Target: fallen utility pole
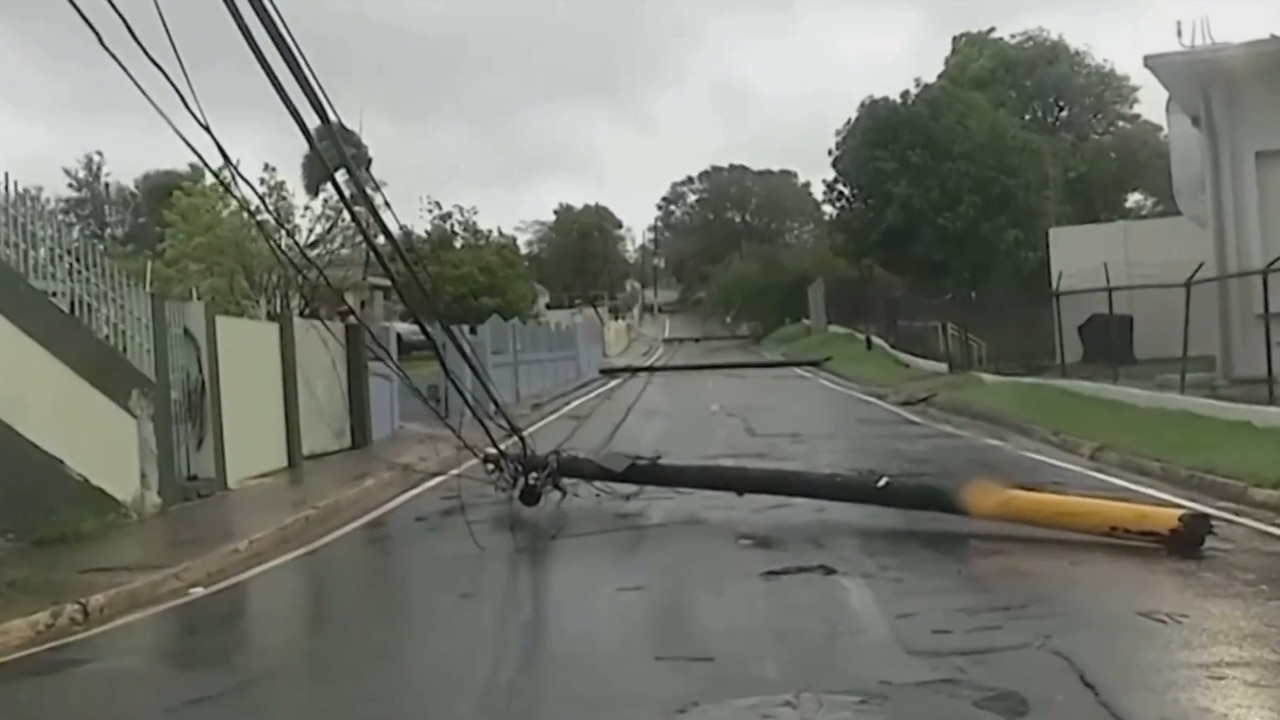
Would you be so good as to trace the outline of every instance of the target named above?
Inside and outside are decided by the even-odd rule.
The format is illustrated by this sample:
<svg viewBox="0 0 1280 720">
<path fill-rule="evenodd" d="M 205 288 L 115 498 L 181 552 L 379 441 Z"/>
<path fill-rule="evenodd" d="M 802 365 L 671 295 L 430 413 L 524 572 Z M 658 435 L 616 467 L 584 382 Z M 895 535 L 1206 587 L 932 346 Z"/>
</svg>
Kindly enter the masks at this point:
<svg viewBox="0 0 1280 720">
<path fill-rule="evenodd" d="M 793 469 L 712 465 L 673 464 L 613 455 L 596 459 L 560 454 L 518 460 L 533 479 L 521 488 L 520 499 L 525 505 L 536 505 L 545 491 L 560 488 L 559 477 L 647 486 L 794 497 L 955 515 L 1160 545 L 1172 556 L 1198 557 L 1208 536 L 1214 533 L 1209 515 L 1180 508 L 1009 487 L 983 479 L 950 484 L 901 481 L 876 472 L 839 473 L 802 471 Z"/>
<path fill-rule="evenodd" d="M 747 334 L 730 334 L 726 335 L 690 336 L 683 336 L 667 337 L 663 338 L 663 343 L 684 343 L 688 342 L 695 343 L 711 341 L 751 341 L 756 339 L 753 335 Z"/>
<path fill-rule="evenodd" d="M 818 367 L 830 361 L 830 357 L 807 359 L 757 359 L 699 363 L 678 363 L 647 365 L 620 365 L 609 367 L 602 367 L 598 372 L 603 376 L 631 374 L 708 370 L 708 371 L 765 368 Z"/>
</svg>

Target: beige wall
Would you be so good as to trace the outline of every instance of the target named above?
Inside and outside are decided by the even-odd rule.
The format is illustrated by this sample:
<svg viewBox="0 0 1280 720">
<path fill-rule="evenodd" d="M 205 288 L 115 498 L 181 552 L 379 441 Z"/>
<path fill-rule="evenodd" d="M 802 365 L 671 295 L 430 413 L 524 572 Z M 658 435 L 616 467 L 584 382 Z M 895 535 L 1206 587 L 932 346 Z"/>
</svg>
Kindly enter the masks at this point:
<svg viewBox="0 0 1280 720">
<path fill-rule="evenodd" d="M 251 478 L 285 468 L 288 463 L 279 325 L 273 322 L 218 316 L 216 322 L 221 403 L 228 486 L 235 488 Z"/>
<path fill-rule="evenodd" d="M 352 441 L 350 418 L 348 407 L 348 382 L 344 326 L 339 323 L 328 323 L 316 320 L 297 319 L 294 324 L 297 365 L 298 397 L 302 449 L 305 456 L 330 453 L 349 448 Z"/>
<path fill-rule="evenodd" d="M 1182 283 L 1201 262 L 1205 262 L 1197 277 L 1206 278 L 1218 273 L 1211 240 L 1208 233 L 1181 216 L 1165 218 L 1052 228 L 1049 239 L 1050 265 L 1055 283 L 1061 271 L 1061 290 L 1105 287 L 1106 281 L 1105 265 L 1114 286 L 1138 283 Z M 1129 314 L 1134 317 L 1134 350 L 1140 360 L 1181 356 L 1184 292 L 1181 288 L 1116 291 L 1113 296 L 1115 312 Z M 1213 285 L 1198 285 L 1192 290 L 1191 325 L 1188 348 L 1191 355 L 1215 356 L 1219 355 L 1218 294 Z M 1062 296 L 1061 307 L 1066 361 L 1077 362 L 1082 354 L 1077 328 L 1093 313 L 1107 313 L 1107 293 L 1100 292 Z"/>
<path fill-rule="evenodd" d="M 3 380 L 0 384 L 0 417 L 18 432 L 123 504 L 135 506 L 143 494 L 138 421 L 82 379 L 5 318 L 0 315 L 0 346 L 3 350 Z"/>
<path fill-rule="evenodd" d="M 613 356 L 624 351 L 630 342 L 630 328 L 627 322 L 623 320 L 611 320 L 606 323 L 604 334 L 604 351 L 607 356 Z"/>
</svg>

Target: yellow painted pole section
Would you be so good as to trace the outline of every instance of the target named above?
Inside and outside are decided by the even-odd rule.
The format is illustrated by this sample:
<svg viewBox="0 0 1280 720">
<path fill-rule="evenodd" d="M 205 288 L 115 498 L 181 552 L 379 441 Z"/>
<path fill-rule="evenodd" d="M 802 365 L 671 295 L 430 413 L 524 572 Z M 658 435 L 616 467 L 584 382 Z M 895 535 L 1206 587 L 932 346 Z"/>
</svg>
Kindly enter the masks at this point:
<svg viewBox="0 0 1280 720">
<path fill-rule="evenodd" d="M 1074 496 L 1047 492 L 1012 489 L 990 481 L 973 481 L 962 488 L 958 499 L 963 512 L 972 517 L 1100 536 L 1165 544 L 1175 540 L 1190 541 L 1196 548 L 1200 547 L 1209 531 L 1206 521 L 1203 534 L 1184 522 L 1189 514 L 1185 509 L 1089 497 Z M 1186 537 L 1189 531 L 1200 538 L 1196 539 Z"/>
</svg>

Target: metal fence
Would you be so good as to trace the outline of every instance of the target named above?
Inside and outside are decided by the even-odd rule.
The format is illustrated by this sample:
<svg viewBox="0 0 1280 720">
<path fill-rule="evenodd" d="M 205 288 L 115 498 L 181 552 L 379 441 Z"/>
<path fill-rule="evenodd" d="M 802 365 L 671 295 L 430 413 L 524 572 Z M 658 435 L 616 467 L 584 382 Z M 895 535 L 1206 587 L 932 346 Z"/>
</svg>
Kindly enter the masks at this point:
<svg viewBox="0 0 1280 720">
<path fill-rule="evenodd" d="M 100 245 L 80 235 L 58 212 L 51 200 L 42 196 L 38 189 L 23 188 L 4 172 L 0 203 L 0 259 L 22 273 L 32 285 L 46 294 L 56 305 L 79 320 L 101 339 L 123 354 L 149 377 L 155 377 L 152 319 L 150 297 L 143 287 L 119 269 Z"/>
<path fill-rule="evenodd" d="M 445 365 L 462 386 L 465 393 L 483 413 L 495 412 L 482 384 L 487 384 L 505 404 L 513 405 L 541 399 L 597 377 L 604 355 L 603 338 L 598 324 L 589 322 L 561 323 L 527 323 L 517 320 L 509 321 L 495 315 L 483 324 L 473 327 L 455 325 L 454 330 L 465 343 L 479 372 L 472 372 L 460 352 L 436 330 L 437 345 L 445 352 Z M 452 421 L 459 421 L 467 415 L 462 395 L 449 383 L 445 381 L 443 372 L 438 369 L 429 375 L 416 377 L 429 399 Z M 415 416 L 426 416 L 410 410 Z"/>
<path fill-rule="evenodd" d="M 1271 318 L 1280 305 L 1271 297 L 1279 256 L 1261 268 L 1208 276 L 1203 262 L 1178 279 L 1161 282 L 1113 283 L 1110 269 L 1104 262 L 1102 283 L 1098 286 L 1055 290 L 1055 314 L 1058 337 L 1057 374 L 1248 403 L 1276 404 L 1275 375 L 1277 362 Z"/>
<path fill-rule="evenodd" d="M 1054 363 L 1054 303 L 1048 291 L 1041 296 L 1012 294 L 980 301 L 930 300 L 872 277 L 854 275 L 824 278 L 826 311 L 830 322 L 876 334 L 895 348 L 914 355 L 943 362 L 955 370 L 980 369 L 984 371 L 1011 374 L 1039 374 L 1050 371 Z"/>
<path fill-rule="evenodd" d="M 981 303 L 923 299 L 899 287 L 885 288 L 862 276 L 825 278 L 826 309 L 830 322 L 873 333 L 904 352 L 946 363 L 954 371 L 975 370 L 999 374 L 1046 375 L 1106 382 L 1240 402 L 1276 404 L 1275 376 L 1279 359 L 1271 319 L 1280 309 L 1280 297 L 1272 298 L 1280 256 L 1263 267 L 1252 270 L 1209 276 L 1201 264 L 1170 280 L 1144 282 L 1112 282 L 1111 268 L 1103 262 L 1100 284 L 1063 289 L 1061 274 L 1051 289 L 1041 294 L 1010 295 Z"/>
</svg>

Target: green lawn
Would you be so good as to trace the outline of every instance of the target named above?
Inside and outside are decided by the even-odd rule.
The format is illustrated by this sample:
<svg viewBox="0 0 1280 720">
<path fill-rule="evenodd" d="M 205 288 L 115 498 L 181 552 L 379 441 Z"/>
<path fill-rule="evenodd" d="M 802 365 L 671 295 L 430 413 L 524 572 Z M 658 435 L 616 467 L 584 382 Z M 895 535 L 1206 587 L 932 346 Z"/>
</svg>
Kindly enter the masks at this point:
<svg viewBox="0 0 1280 720">
<path fill-rule="evenodd" d="M 887 352 L 877 347 L 869 351 L 854 335 L 831 333 L 809 334 L 807 325 L 797 324 L 783 327 L 766 338 L 764 342 L 789 359 L 831 357 L 825 368 L 856 383 L 880 387 L 889 387 L 930 377 L 932 374 L 904 365 Z"/>
<path fill-rule="evenodd" d="M 953 403 L 959 403 L 1120 451 L 1188 468 L 1239 479 L 1261 487 L 1280 488 L 1280 430 L 1261 428 L 1250 423 L 1220 420 L 1182 411 L 1142 408 L 1045 385 L 1012 382 L 994 383 L 973 380 L 949 382 L 939 386 L 940 396 Z M 826 368 L 857 383 L 885 387 L 903 386 L 930 375 L 904 366 L 882 350 L 867 351 L 855 336 L 832 333 L 813 335 L 787 327 L 765 340 L 789 357 L 831 355 L 834 359 Z"/>
</svg>

